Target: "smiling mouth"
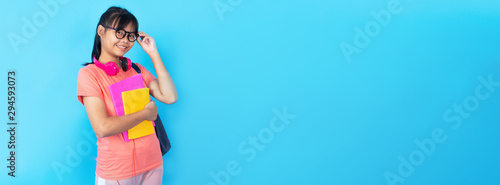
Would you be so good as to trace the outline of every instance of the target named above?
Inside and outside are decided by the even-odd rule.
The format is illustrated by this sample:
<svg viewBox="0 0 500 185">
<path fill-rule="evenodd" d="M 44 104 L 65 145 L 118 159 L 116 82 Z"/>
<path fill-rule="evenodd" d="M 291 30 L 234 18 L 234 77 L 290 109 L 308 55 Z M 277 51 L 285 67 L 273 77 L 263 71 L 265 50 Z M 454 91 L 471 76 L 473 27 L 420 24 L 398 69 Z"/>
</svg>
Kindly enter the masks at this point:
<svg viewBox="0 0 500 185">
<path fill-rule="evenodd" d="M 123 50 L 126 50 L 127 48 L 128 47 L 117 45 L 116 44 L 117 47 Z"/>
</svg>

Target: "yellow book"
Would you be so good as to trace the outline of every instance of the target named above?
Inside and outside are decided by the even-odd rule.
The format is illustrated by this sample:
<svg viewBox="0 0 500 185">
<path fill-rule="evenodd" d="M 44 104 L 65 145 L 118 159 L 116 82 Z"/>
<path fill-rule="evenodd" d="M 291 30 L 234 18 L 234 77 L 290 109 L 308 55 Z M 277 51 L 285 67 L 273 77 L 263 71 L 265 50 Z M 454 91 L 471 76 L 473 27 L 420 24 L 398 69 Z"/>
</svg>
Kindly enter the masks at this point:
<svg viewBox="0 0 500 185">
<path fill-rule="evenodd" d="M 131 114 L 139 111 L 144 109 L 146 105 L 150 100 L 149 92 L 149 88 L 143 88 L 122 92 L 123 106 L 125 115 Z M 145 120 L 139 124 L 132 128 L 128 130 L 128 139 L 134 139 L 148 135 L 153 134 L 154 132 L 154 127 L 152 121 Z"/>
</svg>

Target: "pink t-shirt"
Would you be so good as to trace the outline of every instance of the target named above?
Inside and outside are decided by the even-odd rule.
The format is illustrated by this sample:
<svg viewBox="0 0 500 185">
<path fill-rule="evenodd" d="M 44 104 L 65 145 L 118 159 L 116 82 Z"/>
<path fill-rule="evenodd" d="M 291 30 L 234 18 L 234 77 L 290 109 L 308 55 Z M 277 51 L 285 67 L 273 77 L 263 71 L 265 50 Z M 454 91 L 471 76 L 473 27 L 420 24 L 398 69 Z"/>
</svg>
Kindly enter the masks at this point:
<svg viewBox="0 0 500 185">
<path fill-rule="evenodd" d="M 135 141 L 125 142 L 121 133 L 112 136 L 101 138 L 97 136 L 97 147 L 98 154 L 96 160 L 96 175 L 104 179 L 112 180 L 129 178 L 134 176 L 134 159 L 135 161 L 135 174 L 139 174 L 156 168 L 163 164 L 162 156 L 158 140 L 155 134 L 150 135 L 135 139 Z M 126 72 L 121 69 L 117 75 L 113 76 L 109 76 L 100 68 L 93 64 L 90 64 L 81 68 L 79 72 L 77 84 L 77 96 L 79 101 L 83 104 L 83 98 L 84 96 L 101 98 L 104 102 L 108 116 L 116 116 L 116 114 L 108 88 L 108 86 L 127 78 L 137 74 L 137 72 L 132 68 Z M 141 71 L 146 88 L 151 82 L 156 79 L 149 71 L 139 64 L 137 64 Z M 135 156 L 133 156 L 134 144 L 135 146 Z"/>
</svg>

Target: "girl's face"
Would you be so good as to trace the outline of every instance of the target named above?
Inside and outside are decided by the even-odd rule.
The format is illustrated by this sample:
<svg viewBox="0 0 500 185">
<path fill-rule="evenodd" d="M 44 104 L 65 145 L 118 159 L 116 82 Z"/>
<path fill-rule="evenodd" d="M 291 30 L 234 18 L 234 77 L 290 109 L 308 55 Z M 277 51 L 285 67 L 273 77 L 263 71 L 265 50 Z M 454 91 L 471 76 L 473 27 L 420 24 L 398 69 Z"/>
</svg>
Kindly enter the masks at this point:
<svg viewBox="0 0 500 185">
<path fill-rule="evenodd" d="M 101 54 L 106 53 L 111 56 L 114 57 L 119 57 L 124 56 L 124 54 L 128 52 L 133 46 L 135 42 L 130 42 L 128 38 L 129 36 L 128 34 L 123 37 L 124 38 L 118 39 L 116 35 L 117 30 L 112 29 L 110 28 L 106 28 L 102 26 L 99 26 L 99 28 L 98 33 L 101 38 Z M 132 23 L 130 23 L 124 28 L 123 29 L 127 32 L 134 32 L 134 28 Z"/>
</svg>

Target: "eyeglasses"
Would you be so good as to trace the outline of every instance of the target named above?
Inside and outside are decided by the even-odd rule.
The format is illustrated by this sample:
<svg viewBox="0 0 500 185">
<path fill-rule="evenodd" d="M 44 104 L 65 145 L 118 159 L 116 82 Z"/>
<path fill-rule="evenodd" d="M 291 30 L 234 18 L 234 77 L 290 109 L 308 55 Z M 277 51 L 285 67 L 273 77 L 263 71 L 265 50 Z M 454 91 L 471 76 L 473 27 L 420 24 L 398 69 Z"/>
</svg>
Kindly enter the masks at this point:
<svg viewBox="0 0 500 185">
<path fill-rule="evenodd" d="M 127 38 L 130 42 L 134 42 L 137 38 L 137 35 L 139 35 L 135 32 L 128 32 L 122 29 L 117 29 L 112 27 L 106 26 L 103 25 L 103 27 L 115 30 L 115 36 L 119 39 L 121 39 L 125 37 L 126 35 L 127 37 Z"/>
</svg>

